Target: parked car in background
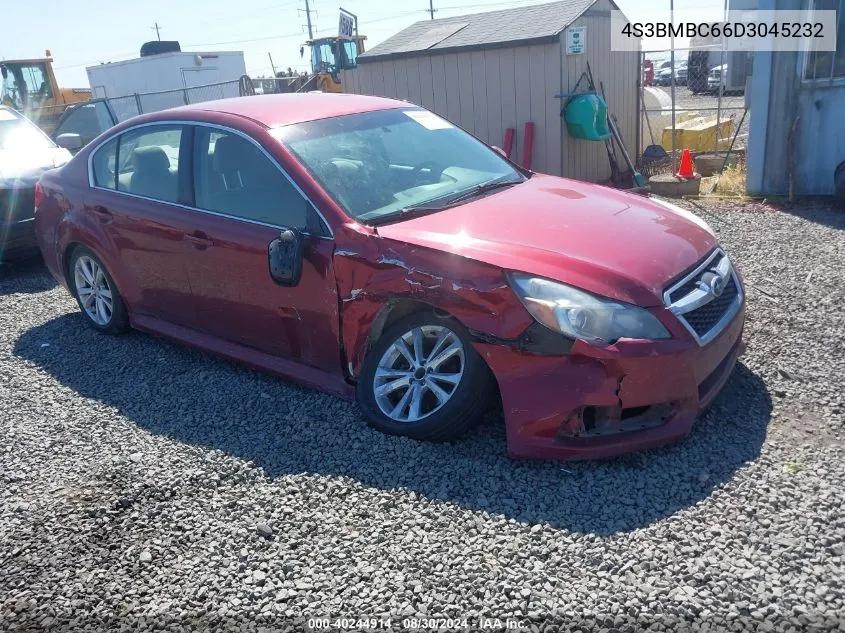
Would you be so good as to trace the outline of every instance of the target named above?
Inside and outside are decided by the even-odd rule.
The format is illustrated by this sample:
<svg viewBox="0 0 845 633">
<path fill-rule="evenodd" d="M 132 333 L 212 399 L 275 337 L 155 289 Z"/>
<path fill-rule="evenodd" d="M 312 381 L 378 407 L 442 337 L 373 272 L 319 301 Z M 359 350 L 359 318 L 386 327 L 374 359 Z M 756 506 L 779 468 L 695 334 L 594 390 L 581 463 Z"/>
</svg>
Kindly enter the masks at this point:
<svg viewBox="0 0 845 633">
<path fill-rule="evenodd" d="M 45 170 L 63 165 L 72 158 L 67 150 L 60 148 L 32 122 L 12 108 L 0 106 L 0 262 L 36 254 L 38 250 L 34 229 L 34 199 L 36 183 Z"/>
<path fill-rule="evenodd" d="M 442 118 L 409 103 L 374 97 L 309 93 L 227 99 L 145 115 L 125 122 L 82 150 L 63 168 L 45 173 L 36 191 L 38 240 L 49 270 L 74 295 L 89 326 L 108 334 L 132 327 L 172 338 L 359 402 L 368 423 L 385 432 L 432 440 L 459 438 L 494 402 L 502 403 L 511 456 L 579 458 L 609 456 L 680 440 L 724 385 L 742 348 L 744 298 L 742 280 L 706 223 L 668 202 L 526 171 Z"/>
<path fill-rule="evenodd" d="M 117 124 L 117 119 L 107 99 L 96 99 L 88 102 L 71 107 L 65 111 L 55 127 L 54 138 L 60 145 L 65 145 L 68 150 L 74 153 L 90 142 L 100 134 Z M 78 135 L 78 140 L 69 135 Z"/>
<path fill-rule="evenodd" d="M 687 84 L 688 70 L 688 65 L 686 61 L 682 61 L 678 63 L 677 68 L 675 72 L 675 76 L 676 84 L 683 86 Z"/>
<path fill-rule="evenodd" d="M 721 64 L 710 69 L 707 80 L 708 91 L 715 93 L 725 88 L 725 77 L 727 76 L 728 68 L 728 64 Z"/>
<path fill-rule="evenodd" d="M 661 68 L 656 75 L 655 84 L 662 86 L 667 86 L 671 85 L 673 72 L 671 62 L 664 62 Z M 676 85 L 686 85 L 687 81 L 687 61 L 677 61 L 674 72 Z"/>
</svg>

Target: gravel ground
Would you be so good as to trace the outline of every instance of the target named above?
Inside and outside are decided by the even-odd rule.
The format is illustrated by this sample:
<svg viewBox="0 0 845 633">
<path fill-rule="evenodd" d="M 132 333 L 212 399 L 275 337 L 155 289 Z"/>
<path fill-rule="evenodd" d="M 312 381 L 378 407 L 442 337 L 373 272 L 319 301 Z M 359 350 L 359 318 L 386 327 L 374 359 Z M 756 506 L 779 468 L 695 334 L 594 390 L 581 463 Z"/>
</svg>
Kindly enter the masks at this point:
<svg viewBox="0 0 845 633">
<path fill-rule="evenodd" d="M 503 428 L 494 420 L 457 445 L 430 445 L 382 435 L 366 428 L 355 406 L 147 336 L 103 337 L 86 328 L 69 296 L 36 264 L 0 271 L 0 630 L 277 630 L 307 627 L 306 617 L 378 617 L 401 629 L 404 618 L 454 617 L 477 629 L 482 617 L 506 619 L 543 630 L 618 631 L 844 631 L 843 494 L 845 487 L 845 371 L 842 263 L 845 259 L 845 213 L 817 208 L 783 213 L 765 205 L 709 202 L 698 209 L 717 231 L 748 280 L 747 353 L 720 398 L 689 439 L 679 445 L 613 460 L 588 463 L 516 462 L 506 458 Z"/>
</svg>

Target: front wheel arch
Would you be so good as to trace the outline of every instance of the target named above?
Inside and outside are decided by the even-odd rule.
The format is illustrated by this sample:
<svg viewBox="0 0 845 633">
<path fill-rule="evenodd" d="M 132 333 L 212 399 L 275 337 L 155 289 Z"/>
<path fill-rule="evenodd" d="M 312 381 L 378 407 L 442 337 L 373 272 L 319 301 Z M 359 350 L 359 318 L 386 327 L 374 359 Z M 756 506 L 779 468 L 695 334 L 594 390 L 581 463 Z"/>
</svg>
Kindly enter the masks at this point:
<svg viewBox="0 0 845 633">
<path fill-rule="evenodd" d="M 391 434 L 408 436 L 417 439 L 435 441 L 447 441 L 459 438 L 478 422 L 494 401 L 491 396 L 498 395 L 498 385 L 486 361 L 474 346 L 471 332 L 457 319 L 424 303 L 427 309 L 411 312 L 394 321 L 369 348 L 360 373 L 357 385 L 357 400 L 369 424 L 380 431 Z M 405 330 L 435 325 L 444 327 L 460 338 L 463 345 L 463 355 L 462 382 L 450 396 L 450 400 L 422 418 L 411 422 L 389 417 L 378 405 L 374 381 L 381 358 L 396 337 Z"/>
</svg>

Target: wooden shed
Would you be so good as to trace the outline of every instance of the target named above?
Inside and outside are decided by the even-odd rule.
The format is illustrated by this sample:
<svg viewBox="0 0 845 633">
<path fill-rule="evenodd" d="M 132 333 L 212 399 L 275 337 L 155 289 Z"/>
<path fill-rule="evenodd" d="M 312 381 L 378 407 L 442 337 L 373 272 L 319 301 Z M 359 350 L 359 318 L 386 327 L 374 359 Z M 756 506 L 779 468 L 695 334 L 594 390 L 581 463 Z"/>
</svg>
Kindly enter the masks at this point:
<svg viewBox="0 0 845 633">
<path fill-rule="evenodd" d="M 522 162 L 525 122 L 535 123 L 532 170 L 595 182 L 609 180 L 610 170 L 604 143 L 571 138 L 560 113 L 563 100 L 555 96 L 572 90 L 589 63 L 596 83 L 604 85 L 610 113 L 615 115 L 628 148 L 634 150 L 638 131 L 640 60 L 638 52 L 611 52 L 611 11 L 618 8 L 611 0 L 564 0 L 552 3 L 417 22 L 361 55 L 357 68 L 343 73 L 345 91 L 402 99 L 426 107 L 492 145 L 502 146 L 505 128 L 514 128 L 517 133 L 511 157 Z M 582 81 L 579 91 L 587 86 Z"/>
</svg>

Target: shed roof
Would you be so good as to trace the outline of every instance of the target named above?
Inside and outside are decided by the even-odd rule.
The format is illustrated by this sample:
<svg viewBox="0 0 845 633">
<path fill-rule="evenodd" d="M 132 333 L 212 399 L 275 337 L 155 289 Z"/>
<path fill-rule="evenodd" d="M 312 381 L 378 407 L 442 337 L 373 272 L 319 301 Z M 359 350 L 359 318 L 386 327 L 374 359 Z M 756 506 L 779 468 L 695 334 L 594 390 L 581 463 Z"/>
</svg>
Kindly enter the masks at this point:
<svg viewBox="0 0 845 633">
<path fill-rule="evenodd" d="M 501 47 L 557 38 L 563 30 L 594 4 L 597 0 L 560 0 L 551 3 L 417 22 L 379 44 L 359 57 L 360 62 L 364 63 L 386 57 L 411 56 L 423 55 L 430 51 L 444 52 L 465 48 Z"/>
</svg>

